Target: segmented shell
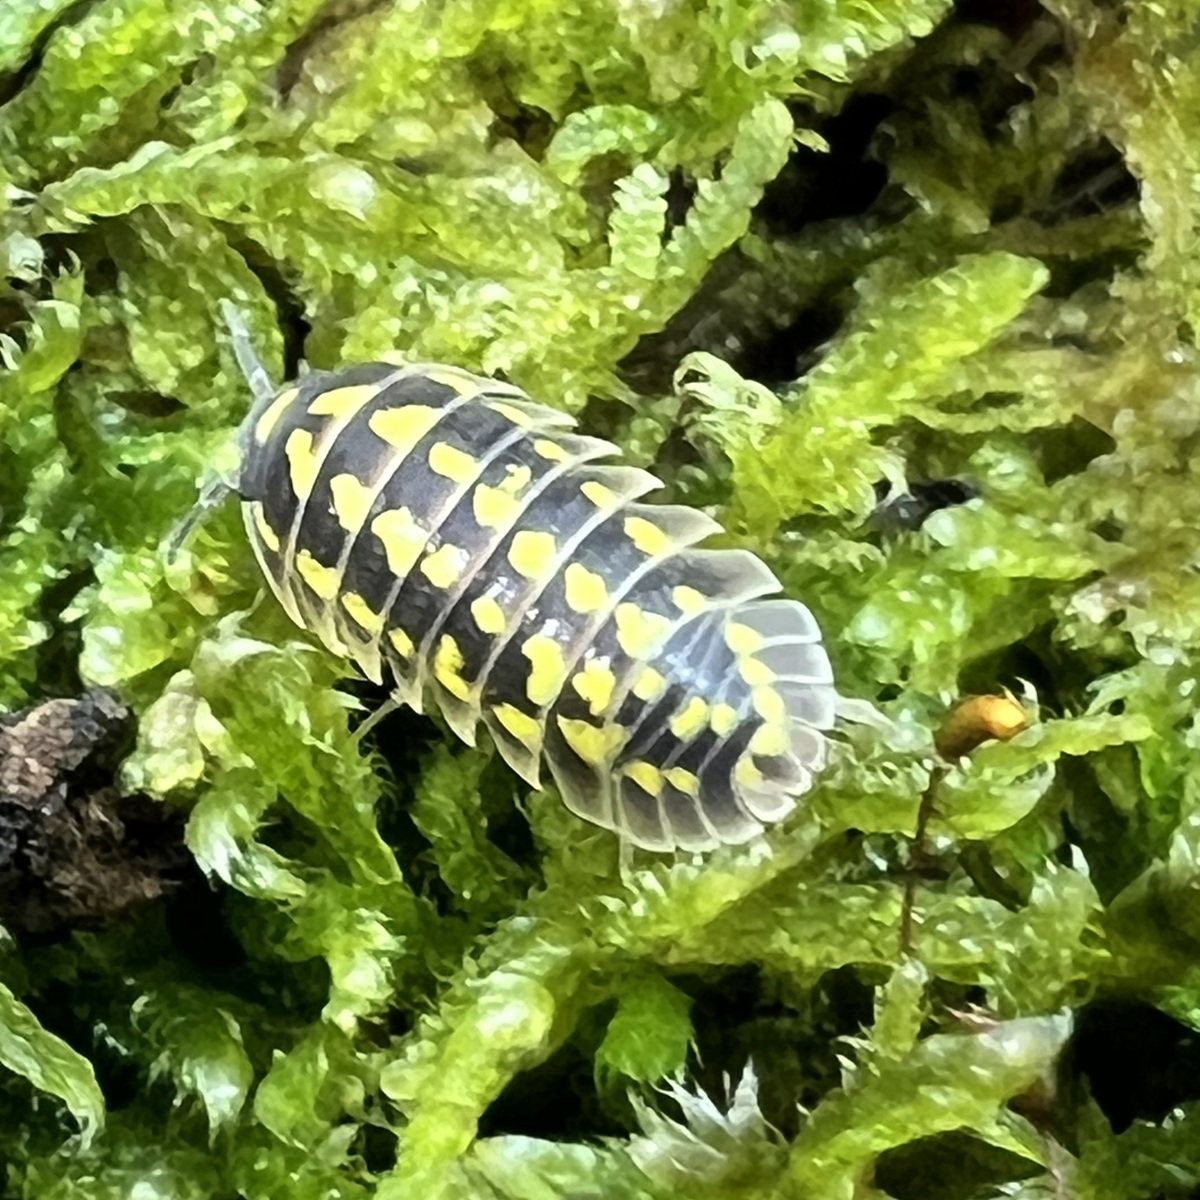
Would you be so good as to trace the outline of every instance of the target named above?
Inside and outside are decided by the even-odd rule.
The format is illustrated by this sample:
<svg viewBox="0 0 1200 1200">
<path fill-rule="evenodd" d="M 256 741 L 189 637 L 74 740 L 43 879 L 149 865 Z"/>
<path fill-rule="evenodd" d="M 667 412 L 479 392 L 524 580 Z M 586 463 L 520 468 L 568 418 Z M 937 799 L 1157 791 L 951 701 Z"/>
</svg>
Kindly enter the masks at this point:
<svg viewBox="0 0 1200 1200">
<path fill-rule="evenodd" d="M 599 462 L 618 452 L 610 443 L 574 434 L 571 419 L 530 399 L 512 386 L 444 366 L 373 363 L 310 376 L 256 405 L 247 420 L 241 492 L 247 529 L 269 584 L 290 616 L 378 682 L 390 670 L 398 699 L 418 710 L 431 696 L 457 734 L 471 745 L 482 720 L 507 762 L 535 787 L 545 763 L 570 810 L 648 849 L 699 849 L 746 840 L 791 811 L 822 765 L 835 698 L 829 662 L 812 614 L 798 601 L 764 598 L 780 586 L 761 560 L 746 551 L 693 548 L 720 526 L 692 508 L 638 503 L 659 481 L 645 471 Z"/>
</svg>

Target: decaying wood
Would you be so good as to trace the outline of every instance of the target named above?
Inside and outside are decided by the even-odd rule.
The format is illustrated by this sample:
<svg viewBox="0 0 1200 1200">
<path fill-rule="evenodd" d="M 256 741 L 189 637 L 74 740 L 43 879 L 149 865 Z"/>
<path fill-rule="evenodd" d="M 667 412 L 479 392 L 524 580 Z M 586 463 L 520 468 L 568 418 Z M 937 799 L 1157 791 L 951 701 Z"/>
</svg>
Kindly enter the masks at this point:
<svg viewBox="0 0 1200 1200">
<path fill-rule="evenodd" d="M 56 699 L 0 718 L 0 923 L 15 931 L 49 933 L 71 925 L 97 924 L 127 909 L 131 904 L 155 899 L 172 886 L 174 874 L 187 862 L 178 822 L 144 797 L 122 797 L 114 782 L 117 767 L 133 736 L 133 715 L 113 691 L 93 689 L 74 699 Z"/>
</svg>

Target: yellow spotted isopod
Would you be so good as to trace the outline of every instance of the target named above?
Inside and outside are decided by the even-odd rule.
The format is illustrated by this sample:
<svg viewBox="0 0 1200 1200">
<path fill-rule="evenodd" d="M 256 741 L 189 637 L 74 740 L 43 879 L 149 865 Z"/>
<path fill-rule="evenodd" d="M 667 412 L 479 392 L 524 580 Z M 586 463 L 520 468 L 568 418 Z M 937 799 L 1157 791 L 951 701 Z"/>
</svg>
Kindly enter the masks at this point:
<svg viewBox="0 0 1200 1200">
<path fill-rule="evenodd" d="M 719 525 L 691 507 L 640 503 L 660 482 L 645 471 L 605 462 L 618 452 L 612 444 L 575 433 L 573 420 L 509 385 L 445 365 L 374 362 L 314 372 L 278 390 L 255 357 L 239 313 L 226 305 L 238 357 L 257 398 L 241 430 L 242 461 L 237 485 L 249 538 L 271 588 L 292 619 L 379 682 L 390 675 L 397 700 L 419 710 L 432 699 L 459 737 L 473 745 L 481 722 L 510 766 L 536 787 L 546 769 L 571 811 L 643 848 L 699 850 L 750 839 L 791 812 L 824 764 L 837 699 L 818 624 L 803 603 L 778 596 L 780 584 L 760 559 L 745 550 L 697 548 Z"/>
</svg>

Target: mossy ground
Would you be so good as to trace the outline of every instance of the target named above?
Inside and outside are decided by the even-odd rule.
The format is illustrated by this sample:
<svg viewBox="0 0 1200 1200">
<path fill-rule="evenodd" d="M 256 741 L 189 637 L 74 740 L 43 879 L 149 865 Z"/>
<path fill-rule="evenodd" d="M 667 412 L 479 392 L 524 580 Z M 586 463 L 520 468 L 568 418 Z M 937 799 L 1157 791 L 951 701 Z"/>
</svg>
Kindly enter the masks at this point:
<svg viewBox="0 0 1200 1200">
<path fill-rule="evenodd" d="M 186 815 L 188 849 L 212 880 L 95 931 L 0 943 L 0 1148 L 12 1197 L 472 1200 L 1054 1196 L 1123 1200 L 1192 1196 L 1200 1183 L 1200 1086 L 1192 1030 L 1200 1021 L 1200 358 L 1200 6 L 1193 0 L 382 0 L 1 0 L 0 62 L 0 711 L 100 684 L 116 687 L 140 717 L 123 783 Z M 844 725 L 835 762 L 806 810 L 755 846 L 689 861 L 640 856 L 622 878 L 615 844 L 424 718 L 399 713 L 359 744 L 351 731 L 378 696 L 291 628 L 261 589 L 232 505 L 215 515 L 172 566 L 158 547 L 230 448 L 248 399 L 219 322 L 222 299 L 241 306 L 275 375 L 393 350 L 507 376 L 655 468 L 673 498 L 709 507 L 820 616 L 843 693 L 876 719 Z M 958 697 L 1023 688 L 1038 716 L 1028 731 L 947 764 L 933 740 Z"/>
</svg>

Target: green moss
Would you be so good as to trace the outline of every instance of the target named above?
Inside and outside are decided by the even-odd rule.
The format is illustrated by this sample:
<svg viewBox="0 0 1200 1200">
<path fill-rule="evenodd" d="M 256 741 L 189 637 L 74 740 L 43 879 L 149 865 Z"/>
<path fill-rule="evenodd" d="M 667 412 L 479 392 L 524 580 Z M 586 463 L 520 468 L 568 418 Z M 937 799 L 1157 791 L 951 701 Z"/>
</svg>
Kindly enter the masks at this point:
<svg viewBox="0 0 1200 1200">
<path fill-rule="evenodd" d="M 543 1200 L 562 1195 L 699 1200 L 925 1195 L 931 1162 L 943 1195 L 980 1196 L 980 1168 L 1004 1192 L 1141 1200 L 1191 1195 L 1200 1176 L 1200 1143 L 1187 1042 L 1134 1056 L 1113 1045 L 1133 1116 L 1116 1117 L 1071 1025 L 1091 1001 L 1116 996 L 1200 1025 L 1200 778 L 1196 765 L 1200 684 L 1200 197 L 1200 63 L 1193 2 L 953 4 L 948 0 L 662 2 L 510 0 L 221 2 L 6 0 L 0 3 L 0 712 L 95 682 L 118 688 L 139 717 L 120 783 L 186 816 L 185 846 L 211 883 L 208 929 L 183 928 L 174 899 L 49 945 L 4 938 L 0 960 L 0 1147 L 12 1196 L 81 1200 L 123 1196 Z M 803 810 L 759 843 L 695 859 L 630 858 L 546 792 L 530 795 L 485 745 L 463 748 L 429 717 L 390 716 L 363 740 L 353 730 L 379 694 L 305 639 L 265 597 L 233 505 L 217 512 L 170 564 L 160 549 L 206 479 L 229 469 L 248 396 L 221 327 L 220 301 L 236 302 L 271 373 L 392 351 L 507 375 L 661 475 L 672 499 L 707 506 L 820 616 L 846 705 L 831 766 Z M 953 763 L 938 759 L 934 735 L 958 697 L 1008 688 L 1030 697 L 1033 727 Z M 946 479 L 962 484 L 939 508 L 922 499 Z"/>
<path fill-rule="evenodd" d="M 43 1028 L 34 1013 L 6 987 L 0 987 L 0 1060 L 8 1070 L 23 1076 L 36 1088 L 62 1101 L 79 1124 L 81 1143 L 86 1146 L 104 1121 L 104 1101 L 91 1064 L 60 1038 Z"/>
</svg>

